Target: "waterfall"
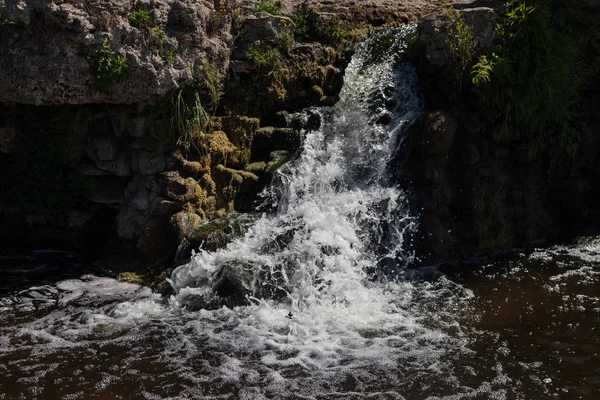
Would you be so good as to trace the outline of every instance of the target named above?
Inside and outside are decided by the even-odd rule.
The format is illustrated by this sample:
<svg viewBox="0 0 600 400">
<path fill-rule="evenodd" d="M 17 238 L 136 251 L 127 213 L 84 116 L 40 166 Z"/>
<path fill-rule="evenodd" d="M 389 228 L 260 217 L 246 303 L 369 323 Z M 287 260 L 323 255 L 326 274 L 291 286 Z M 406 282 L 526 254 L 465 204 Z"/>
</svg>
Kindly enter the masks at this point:
<svg viewBox="0 0 600 400">
<path fill-rule="evenodd" d="M 346 312 L 366 324 L 372 323 L 371 319 L 357 313 L 356 307 L 368 309 L 370 316 L 387 315 L 388 301 L 371 281 L 401 276 L 404 268 L 412 259 L 412 252 L 406 241 L 416 229 L 416 221 L 408 212 L 405 195 L 401 189 L 389 184 L 385 171 L 406 123 L 421 112 L 423 106 L 418 89 L 416 74 L 413 68 L 404 58 L 408 37 L 414 35 L 414 27 L 376 31 L 358 45 L 346 72 L 344 86 L 340 94 L 340 101 L 333 107 L 316 110 L 321 120 L 320 129 L 308 133 L 298 158 L 280 171 L 268 197 L 276 204 L 275 211 L 262 216 L 243 237 L 221 250 L 211 253 L 200 250 L 189 264 L 176 268 L 170 281 L 178 294 L 173 302 L 190 307 L 207 306 L 222 290 L 223 274 L 227 275 L 254 303 L 273 300 L 274 307 L 284 307 L 291 315 L 334 313 L 338 319 Z"/>
</svg>

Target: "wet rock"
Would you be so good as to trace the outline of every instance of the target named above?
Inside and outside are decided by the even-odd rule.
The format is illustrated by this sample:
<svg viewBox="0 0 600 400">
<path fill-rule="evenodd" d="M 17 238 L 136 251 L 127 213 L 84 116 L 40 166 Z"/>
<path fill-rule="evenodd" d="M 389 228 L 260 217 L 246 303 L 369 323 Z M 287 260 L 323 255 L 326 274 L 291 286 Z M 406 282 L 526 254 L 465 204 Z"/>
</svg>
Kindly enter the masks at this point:
<svg viewBox="0 0 600 400">
<path fill-rule="evenodd" d="M 443 111 L 434 111 L 423 116 L 417 123 L 418 127 L 412 130 L 415 134 L 411 137 L 411 149 L 418 154 L 423 155 L 427 155 L 441 157 L 447 156 L 453 143 L 455 134 L 458 124 L 456 119 L 448 113 Z M 421 133 L 416 133 L 420 128 Z"/>
<path fill-rule="evenodd" d="M 200 248 L 210 251 L 214 251 L 225 246 L 232 240 L 244 234 L 255 219 L 252 215 L 236 213 L 235 212 L 222 218 L 210 221 L 206 221 L 199 224 L 195 228 L 187 237 L 186 249 L 180 257 L 185 258 L 190 256 L 192 250 L 196 250 Z"/>
<path fill-rule="evenodd" d="M 258 129 L 255 133 L 251 151 L 252 159 L 265 161 L 268 160 L 271 153 L 276 150 L 285 150 L 294 153 L 300 148 L 303 139 L 301 133 L 293 129 L 283 128 L 266 127 Z"/>
<path fill-rule="evenodd" d="M 196 227 L 202 220 L 200 216 L 190 211 L 183 210 L 171 216 L 170 221 L 171 226 L 174 234 L 177 238 L 179 242 L 188 236 Z"/>
</svg>

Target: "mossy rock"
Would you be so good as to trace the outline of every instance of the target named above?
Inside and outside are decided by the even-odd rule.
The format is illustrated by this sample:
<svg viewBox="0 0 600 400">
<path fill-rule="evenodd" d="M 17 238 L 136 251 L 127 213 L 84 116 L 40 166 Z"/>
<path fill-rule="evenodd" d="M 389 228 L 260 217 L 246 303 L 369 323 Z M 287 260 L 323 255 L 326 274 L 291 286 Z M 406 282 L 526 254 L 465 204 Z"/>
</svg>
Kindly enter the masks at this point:
<svg viewBox="0 0 600 400">
<path fill-rule="evenodd" d="M 126 282 L 132 284 L 143 285 L 145 281 L 144 277 L 134 272 L 121 272 L 117 275 L 117 279 L 122 282 Z"/>
<path fill-rule="evenodd" d="M 251 154 L 253 160 L 260 161 L 268 161 L 271 153 L 276 150 L 285 150 L 294 153 L 301 147 L 303 138 L 301 133 L 293 129 L 283 128 L 266 127 L 259 129 L 255 132 Z"/>
<path fill-rule="evenodd" d="M 211 130 L 216 131 L 221 131 L 225 132 L 231 143 L 238 147 L 249 147 L 252 141 L 252 137 L 254 133 L 260 126 L 260 120 L 257 118 L 252 118 L 244 116 L 226 116 L 222 117 L 215 117 L 211 119 Z"/>
<path fill-rule="evenodd" d="M 188 235 L 186 247 L 191 255 L 192 248 L 196 250 L 200 248 L 210 251 L 214 251 L 225 246 L 234 239 L 244 234 L 252 223 L 255 221 L 255 217 L 249 214 L 242 214 L 235 212 L 220 218 L 210 221 L 206 221 L 198 225 L 190 235 Z"/>
<path fill-rule="evenodd" d="M 291 155 L 288 151 L 282 150 L 271 152 L 270 156 L 271 160 L 267 165 L 265 169 L 266 173 L 272 174 L 281 167 L 287 163 L 292 159 Z"/>
</svg>

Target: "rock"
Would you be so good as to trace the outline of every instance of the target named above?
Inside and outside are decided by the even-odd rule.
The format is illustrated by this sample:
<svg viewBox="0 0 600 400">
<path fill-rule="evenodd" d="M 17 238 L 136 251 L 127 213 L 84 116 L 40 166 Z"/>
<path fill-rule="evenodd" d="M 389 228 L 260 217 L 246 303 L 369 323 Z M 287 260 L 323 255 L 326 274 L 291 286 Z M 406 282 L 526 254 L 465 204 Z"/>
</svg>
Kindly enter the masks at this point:
<svg viewBox="0 0 600 400">
<path fill-rule="evenodd" d="M 465 153 L 465 164 L 468 166 L 472 166 L 480 162 L 480 154 L 475 145 L 471 143 L 470 142 L 467 146 Z"/>
<path fill-rule="evenodd" d="M 106 138 L 99 138 L 94 140 L 95 155 L 98 160 L 103 161 L 109 161 L 116 160 L 118 156 L 119 152 L 119 147 L 116 139 Z"/>
<path fill-rule="evenodd" d="M 170 217 L 170 223 L 173 230 L 174 234 L 177 238 L 179 242 L 188 236 L 196 227 L 200 223 L 202 219 L 200 216 L 192 212 L 186 211 L 181 211 Z"/>
<path fill-rule="evenodd" d="M 463 19 L 466 24 L 472 26 L 474 39 L 475 39 L 480 47 L 485 49 L 489 49 L 493 46 L 496 35 L 495 31 L 497 16 L 495 10 L 503 6 L 503 2 L 491 0 L 486 7 L 475 7 L 463 8 L 459 6 L 455 6 L 455 8 L 463 13 Z"/>
<path fill-rule="evenodd" d="M 9 154 L 18 152 L 18 147 L 16 139 L 16 130 L 11 127 L 6 127 L 4 128 L 0 128 L 0 153 Z"/>
<path fill-rule="evenodd" d="M 187 249 L 184 253 L 183 257 L 189 257 L 192 249 L 196 250 L 200 248 L 210 251 L 214 251 L 225 246 L 236 237 L 240 236 L 245 233 L 251 224 L 256 219 L 252 215 L 235 212 L 224 217 L 215 220 L 202 222 L 187 236 Z"/>
<path fill-rule="evenodd" d="M 139 170 L 138 168 L 139 173 L 146 175 L 153 175 L 163 171 L 166 165 L 166 158 L 159 154 L 148 152 L 143 152 L 138 155 Z"/>
<path fill-rule="evenodd" d="M 142 254 L 146 260 L 146 265 L 152 267 L 172 263 L 179 242 L 177 236 L 173 235 L 171 222 L 168 217 L 152 217 L 143 226 L 136 244 L 136 250 Z"/>
<path fill-rule="evenodd" d="M 303 139 L 301 133 L 293 129 L 283 128 L 266 127 L 258 129 L 255 133 L 252 145 L 251 158 L 254 160 L 269 160 L 269 157 L 272 151 L 279 150 L 285 150 L 294 153 L 300 148 Z"/>
<path fill-rule="evenodd" d="M 235 146 L 239 148 L 247 148 L 251 145 L 253 134 L 260 126 L 260 120 L 257 118 L 252 118 L 244 116 L 226 116 L 224 117 L 215 117 L 212 121 L 212 130 L 217 131 L 224 131 L 230 142 Z"/>
<path fill-rule="evenodd" d="M 159 186 L 160 194 L 172 200 L 184 203 L 197 199 L 202 190 L 196 181 L 191 178 L 184 178 L 176 171 L 170 171 L 159 174 L 157 179 Z"/>
<path fill-rule="evenodd" d="M 242 32 L 240 38 L 245 42 L 249 44 L 253 43 L 259 40 L 270 40 L 275 41 L 280 39 L 285 34 L 293 34 L 295 27 L 295 23 L 288 17 L 272 15 L 265 12 L 260 12 L 253 15 L 250 15 L 245 18 L 242 23 Z"/>
<path fill-rule="evenodd" d="M 131 207 L 127 207 L 120 211 L 116 218 L 117 234 L 120 239 L 132 239 L 138 237 L 142 228 L 147 220 L 147 218 L 144 213 Z"/>
<path fill-rule="evenodd" d="M 113 176 L 98 176 L 93 178 L 91 187 L 92 189 L 88 199 L 95 203 L 111 205 L 123 205 L 125 202 L 124 195 L 127 184 L 125 178 Z"/>
<path fill-rule="evenodd" d="M 124 152 L 119 155 L 117 159 L 113 161 L 109 161 L 95 160 L 96 166 L 100 169 L 111 173 L 118 176 L 124 177 L 132 175 L 130 153 Z"/>
<path fill-rule="evenodd" d="M 153 216 L 162 216 L 175 214 L 183 208 L 183 203 L 166 199 L 168 198 L 157 196 L 159 197 L 154 198 L 151 206 L 150 210 Z"/>
<path fill-rule="evenodd" d="M 129 119 L 129 132 L 132 137 L 137 138 L 141 138 L 145 136 L 148 130 L 149 125 L 149 121 L 148 117 L 137 117 Z"/>
<path fill-rule="evenodd" d="M 156 27 L 160 27 L 165 34 L 160 45 L 155 38 L 156 28 L 140 29 L 131 26 L 129 18 L 134 8 L 131 2 L 120 0 L 110 0 L 98 2 L 32 0 L 25 3 L 1 0 L 2 18 L 0 48 L 5 49 L 0 55 L 0 103 L 10 102 L 42 105 L 63 104 L 118 103 L 139 103 L 155 99 L 193 82 L 194 74 L 206 59 L 217 60 L 216 67 L 223 74 L 228 64 L 228 43 L 232 40 L 228 20 L 224 19 L 219 29 L 212 29 L 207 22 L 215 20 L 214 2 L 207 1 L 184 0 L 178 1 L 160 0 L 144 3 Z M 100 56 L 99 52 L 105 39 L 115 58 L 120 55 L 128 66 L 125 78 L 101 90 L 94 86 L 95 64 Z M 173 50 L 173 62 L 164 61 L 164 48 Z M 134 135 L 140 135 L 142 130 L 134 130 Z"/>
<path fill-rule="evenodd" d="M 456 119 L 446 112 L 442 111 L 435 111 L 429 113 L 424 116 L 417 122 L 421 130 L 420 134 L 416 133 L 411 136 L 411 150 L 421 155 L 427 155 L 441 157 L 447 157 L 454 140 L 454 135 L 456 131 L 458 124 Z M 411 130 L 417 132 L 419 128 Z"/>
</svg>

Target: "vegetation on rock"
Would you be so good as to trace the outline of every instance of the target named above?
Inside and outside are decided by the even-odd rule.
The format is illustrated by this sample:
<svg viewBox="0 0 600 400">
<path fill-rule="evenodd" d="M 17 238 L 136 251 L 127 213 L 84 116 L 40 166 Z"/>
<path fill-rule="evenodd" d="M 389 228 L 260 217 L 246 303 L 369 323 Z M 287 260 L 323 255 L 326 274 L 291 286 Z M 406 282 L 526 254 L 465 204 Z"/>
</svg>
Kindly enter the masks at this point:
<svg viewBox="0 0 600 400">
<path fill-rule="evenodd" d="M 273 15 L 277 15 L 279 13 L 280 5 L 280 0 L 272 0 L 274 1 L 266 0 L 261 0 L 255 7 L 255 12 L 265 12 L 269 13 Z"/>
<path fill-rule="evenodd" d="M 92 62 L 93 78 L 94 86 L 101 91 L 109 91 L 114 83 L 122 81 L 127 77 L 129 69 L 126 59 L 122 56 L 117 54 L 110 46 L 108 38 L 104 38 L 100 47 L 96 52 Z"/>
<path fill-rule="evenodd" d="M 571 25 L 566 21 L 561 21 L 541 0 L 531 4 L 522 0 L 511 0 L 498 17 L 495 44 L 489 49 L 480 48 L 475 39 L 472 27 L 463 20 L 462 14 L 449 7 L 447 12 L 451 22 L 448 41 L 452 54 L 451 73 L 457 81 L 456 93 L 459 97 L 464 92 L 474 93 L 477 100 L 474 105 L 497 138 L 518 134 L 531 144 L 530 148 L 537 154 L 551 152 L 566 153 L 572 156 L 576 153 L 579 135 L 578 122 L 583 74 L 580 41 L 575 38 Z"/>
<path fill-rule="evenodd" d="M 130 25 L 138 29 L 146 29 L 152 26 L 153 20 L 150 14 L 147 10 L 143 9 L 138 9 L 133 11 L 129 19 Z"/>
</svg>

